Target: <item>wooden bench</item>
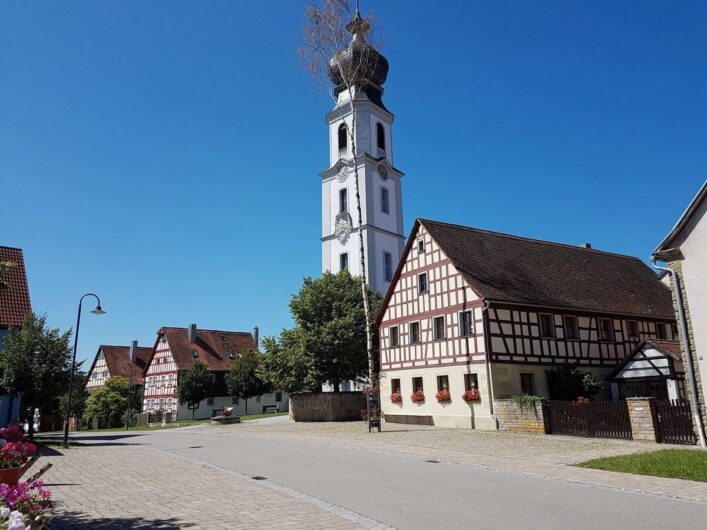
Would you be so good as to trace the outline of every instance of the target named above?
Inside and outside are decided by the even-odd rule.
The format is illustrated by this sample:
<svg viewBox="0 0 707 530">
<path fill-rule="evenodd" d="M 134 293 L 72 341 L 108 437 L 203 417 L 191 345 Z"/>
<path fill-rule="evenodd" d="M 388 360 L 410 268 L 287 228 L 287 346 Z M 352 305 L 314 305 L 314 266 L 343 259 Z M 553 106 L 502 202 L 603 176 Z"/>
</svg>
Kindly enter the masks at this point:
<svg viewBox="0 0 707 530">
<path fill-rule="evenodd" d="M 272 412 L 276 413 L 280 411 L 280 406 L 278 405 L 266 405 L 264 406 L 263 407 L 263 413 L 267 413 Z"/>
</svg>

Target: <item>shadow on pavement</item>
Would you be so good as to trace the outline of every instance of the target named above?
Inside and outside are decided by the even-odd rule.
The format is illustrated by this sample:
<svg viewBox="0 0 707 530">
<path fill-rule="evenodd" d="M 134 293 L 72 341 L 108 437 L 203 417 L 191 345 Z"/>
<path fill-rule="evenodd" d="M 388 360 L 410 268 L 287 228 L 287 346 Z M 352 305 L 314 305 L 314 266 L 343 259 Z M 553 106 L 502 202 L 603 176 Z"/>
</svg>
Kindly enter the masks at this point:
<svg viewBox="0 0 707 530">
<path fill-rule="evenodd" d="M 166 519 L 148 519 L 139 517 L 121 518 L 97 518 L 78 512 L 63 512 L 53 517 L 50 521 L 49 530 L 115 530 L 136 529 L 170 530 L 184 528 L 196 528 L 195 524 L 185 522 L 174 518 Z"/>
</svg>

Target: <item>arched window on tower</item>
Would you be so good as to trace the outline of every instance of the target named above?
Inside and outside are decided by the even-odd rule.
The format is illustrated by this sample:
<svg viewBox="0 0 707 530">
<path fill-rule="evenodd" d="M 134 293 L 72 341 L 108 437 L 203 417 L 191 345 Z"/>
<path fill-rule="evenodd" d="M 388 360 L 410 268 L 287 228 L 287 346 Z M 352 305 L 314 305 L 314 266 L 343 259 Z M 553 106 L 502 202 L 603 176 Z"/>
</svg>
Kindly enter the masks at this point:
<svg viewBox="0 0 707 530">
<path fill-rule="evenodd" d="M 339 157 L 344 158 L 347 154 L 347 129 L 346 124 L 342 123 L 338 129 L 338 139 Z"/>
<path fill-rule="evenodd" d="M 377 144 L 378 150 L 383 152 L 384 155 L 385 151 L 385 133 L 383 125 L 381 123 L 377 123 L 376 126 L 377 140 Z"/>
</svg>

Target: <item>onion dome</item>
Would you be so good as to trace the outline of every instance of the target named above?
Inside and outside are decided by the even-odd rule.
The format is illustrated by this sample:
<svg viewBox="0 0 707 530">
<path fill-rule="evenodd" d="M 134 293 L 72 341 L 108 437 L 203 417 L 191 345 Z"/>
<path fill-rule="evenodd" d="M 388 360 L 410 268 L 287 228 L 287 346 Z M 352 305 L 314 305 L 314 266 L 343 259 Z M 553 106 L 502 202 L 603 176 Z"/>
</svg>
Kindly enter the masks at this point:
<svg viewBox="0 0 707 530">
<path fill-rule="evenodd" d="M 330 80 L 336 85 L 335 91 L 336 95 L 345 90 L 348 84 L 361 88 L 373 100 L 381 104 L 382 86 L 387 77 L 389 66 L 387 59 L 378 52 L 365 40 L 365 36 L 370 27 L 369 23 L 362 18 L 358 12 L 346 28 L 352 35 L 352 40 L 346 48 L 336 53 L 329 63 L 328 72 Z"/>
</svg>

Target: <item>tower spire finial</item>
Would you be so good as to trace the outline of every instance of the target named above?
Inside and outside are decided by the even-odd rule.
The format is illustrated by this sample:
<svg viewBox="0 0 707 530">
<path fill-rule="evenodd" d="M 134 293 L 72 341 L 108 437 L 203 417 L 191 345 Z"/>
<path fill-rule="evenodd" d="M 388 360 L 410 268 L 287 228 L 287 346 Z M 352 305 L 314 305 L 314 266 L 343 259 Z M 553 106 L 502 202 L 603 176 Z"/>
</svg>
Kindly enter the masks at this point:
<svg viewBox="0 0 707 530">
<path fill-rule="evenodd" d="M 365 38 L 365 34 L 370 28 L 370 24 L 361 16 L 359 7 L 359 0 L 356 0 L 356 12 L 352 20 L 346 26 L 347 30 L 353 35 L 359 34 Z"/>
</svg>

